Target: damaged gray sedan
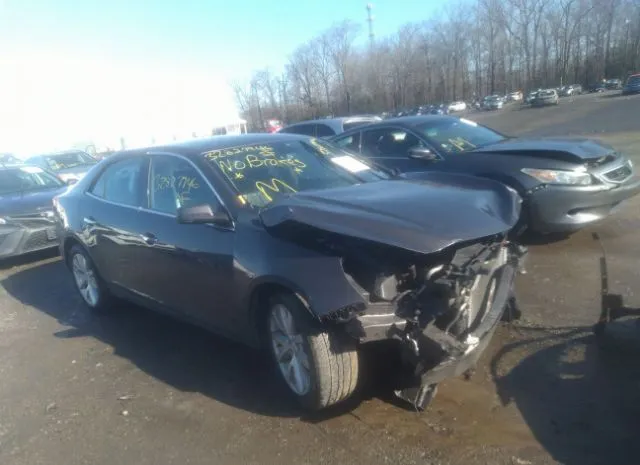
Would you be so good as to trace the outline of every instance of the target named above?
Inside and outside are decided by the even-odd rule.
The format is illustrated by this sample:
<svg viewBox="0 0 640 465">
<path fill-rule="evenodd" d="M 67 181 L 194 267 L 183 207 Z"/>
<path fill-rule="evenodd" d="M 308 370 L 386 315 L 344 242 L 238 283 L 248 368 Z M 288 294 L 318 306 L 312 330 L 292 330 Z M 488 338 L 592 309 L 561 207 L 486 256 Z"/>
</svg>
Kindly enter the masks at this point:
<svg viewBox="0 0 640 465">
<path fill-rule="evenodd" d="M 488 344 L 512 292 L 513 281 L 522 251 L 507 236 L 519 217 L 521 199 L 512 189 L 493 181 L 463 175 L 429 173 L 420 179 L 397 179 L 325 141 L 286 134 L 218 137 L 125 152 L 108 157 L 54 203 L 63 255 L 86 306 L 97 311 L 110 308 L 112 296 L 118 296 L 195 323 L 223 335 L 268 350 L 285 387 L 307 408 L 317 410 L 345 400 L 355 391 L 359 375 L 359 348 L 372 341 L 391 340 L 403 353 L 404 375 L 396 380 L 396 395 L 423 409 L 440 381 L 470 369 Z"/>
</svg>

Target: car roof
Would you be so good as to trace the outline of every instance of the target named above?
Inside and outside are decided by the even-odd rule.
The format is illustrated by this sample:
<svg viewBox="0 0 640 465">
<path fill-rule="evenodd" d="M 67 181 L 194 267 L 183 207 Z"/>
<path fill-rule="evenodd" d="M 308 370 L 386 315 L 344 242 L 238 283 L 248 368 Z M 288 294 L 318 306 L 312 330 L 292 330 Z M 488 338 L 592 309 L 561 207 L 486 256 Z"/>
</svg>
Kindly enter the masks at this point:
<svg viewBox="0 0 640 465">
<path fill-rule="evenodd" d="M 386 126 L 391 124 L 411 128 L 424 123 L 442 121 L 459 121 L 459 117 L 444 115 L 411 115 L 409 116 L 404 116 L 388 118 L 384 120 L 368 125 L 367 128 L 382 126 Z M 351 133 L 364 129 L 361 127 L 357 127 L 345 132 Z"/>
<path fill-rule="evenodd" d="M 199 138 L 195 138 L 166 144 L 129 149 L 117 152 L 107 158 L 110 159 L 130 154 L 153 153 L 164 152 L 177 154 L 189 157 L 197 157 L 203 153 L 214 150 L 224 149 L 243 145 L 262 144 L 300 140 L 306 140 L 310 137 L 296 134 L 278 133 L 249 133 L 251 134 L 233 135 L 222 135 Z"/>
<path fill-rule="evenodd" d="M 301 121 L 287 126 L 284 129 L 294 127 L 299 125 L 314 124 L 325 124 L 334 127 L 339 127 L 345 123 L 356 121 L 378 121 L 383 119 L 376 115 L 354 115 L 354 116 L 318 119 Z"/>
<path fill-rule="evenodd" d="M 35 154 L 28 157 L 29 158 L 45 156 L 56 156 L 70 154 L 77 153 L 81 153 L 89 155 L 88 153 L 82 150 L 78 149 L 72 149 L 68 150 L 58 151 L 52 152 L 48 152 Z"/>
</svg>

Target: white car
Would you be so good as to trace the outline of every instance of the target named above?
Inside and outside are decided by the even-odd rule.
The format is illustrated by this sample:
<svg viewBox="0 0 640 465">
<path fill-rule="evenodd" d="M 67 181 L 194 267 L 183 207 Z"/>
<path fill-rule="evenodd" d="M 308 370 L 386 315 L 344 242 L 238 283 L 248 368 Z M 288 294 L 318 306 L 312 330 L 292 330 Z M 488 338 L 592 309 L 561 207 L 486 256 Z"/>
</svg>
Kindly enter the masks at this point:
<svg viewBox="0 0 640 465">
<path fill-rule="evenodd" d="M 461 101 L 455 101 L 457 102 L 452 102 L 448 107 L 449 112 L 462 111 L 466 110 L 467 106 L 465 102 Z"/>
<path fill-rule="evenodd" d="M 520 101 L 523 99 L 523 95 L 522 92 L 518 91 L 514 92 L 513 92 L 508 95 L 508 99 L 512 101 Z"/>
</svg>

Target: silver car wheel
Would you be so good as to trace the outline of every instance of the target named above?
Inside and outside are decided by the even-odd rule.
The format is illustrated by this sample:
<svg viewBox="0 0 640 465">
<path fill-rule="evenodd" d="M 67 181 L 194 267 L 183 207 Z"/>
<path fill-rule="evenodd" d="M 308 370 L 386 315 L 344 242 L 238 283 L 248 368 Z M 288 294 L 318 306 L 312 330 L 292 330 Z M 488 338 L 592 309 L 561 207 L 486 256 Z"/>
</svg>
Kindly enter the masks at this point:
<svg viewBox="0 0 640 465">
<path fill-rule="evenodd" d="M 311 385 L 311 373 L 310 358 L 305 349 L 302 336 L 296 329 L 293 315 L 283 304 L 276 304 L 271 310 L 269 321 L 271 341 L 275 357 L 281 372 L 286 382 L 293 392 L 299 396 L 303 396 L 309 392 Z"/>
<path fill-rule="evenodd" d="M 98 286 L 95 274 L 88 263 L 86 258 L 80 253 L 76 253 L 72 259 L 72 269 L 77 287 L 83 299 L 90 307 L 94 307 L 98 304 L 99 294 Z"/>
</svg>

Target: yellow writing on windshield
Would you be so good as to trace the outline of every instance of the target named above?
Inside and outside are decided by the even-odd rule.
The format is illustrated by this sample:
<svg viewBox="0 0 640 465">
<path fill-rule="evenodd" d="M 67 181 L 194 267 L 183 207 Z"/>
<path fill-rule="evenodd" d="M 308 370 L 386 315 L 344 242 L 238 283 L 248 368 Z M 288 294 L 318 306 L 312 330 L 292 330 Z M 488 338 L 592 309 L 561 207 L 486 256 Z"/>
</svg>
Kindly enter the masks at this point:
<svg viewBox="0 0 640 465">
<path fill-rule="evenodd" d="M 270 203 L 273 199 L 270 193 L 279 193 L 283 190 L 295 193 L 297 191 L 289 185 L 283 181 L 276 178 L 272 178 L 270 182 L 257 181 L 255 185 L 258 190 Z"/>
<path fill-rule="evenodd" d="M 331 151 L 321 144 L 317 139 L 313 138 L 312 137 L 311 142 L 311 143 L 314 147 L 319 152 L 324 155 L 331 155 Z"/>
<path fill-rule="evenodd" d="M 218 159 L 216 162 L 223 172 L 227 173 L 240 172 L 247 169 L 265 167 L 290 167 L 295 169 L 299 173 L 302 169 L 306 167 L 305 163 L 295 158 L 280 159 L 276 158 L 262 158 L 256 155 L 248 154 L 242 160 Z"/>
<path fill-rule="evenodd" d="M 266 145 L 253 145 L 251 146 L 247 146 L 224 149 L 214 150 L 204 153 L 205 158 L 211 161 L 218 160 L 218 159 L 248 153 L 255 153 L 261 156 L 268 157 L 276 156 L 273 147 Z"/>
<path fill-rule="evenodd" d="M 465 139 L 462 138 L 458 136 L 458 137 L 448 139 L 450 140 L 448 141 L 458 149 L 458 150 L 463 151 L 470 148 L 475 148 L 476 146 Z"/>
</svg>

